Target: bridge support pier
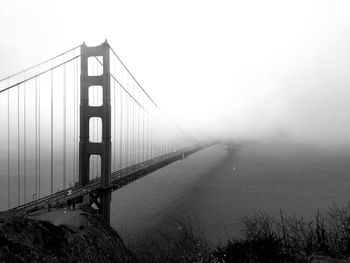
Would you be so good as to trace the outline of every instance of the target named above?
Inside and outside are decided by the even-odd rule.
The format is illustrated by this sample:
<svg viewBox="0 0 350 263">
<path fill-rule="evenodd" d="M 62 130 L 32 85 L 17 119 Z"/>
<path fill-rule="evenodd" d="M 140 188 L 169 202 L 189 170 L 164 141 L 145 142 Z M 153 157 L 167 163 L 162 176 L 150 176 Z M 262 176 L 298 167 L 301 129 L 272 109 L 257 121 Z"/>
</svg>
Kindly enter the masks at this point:
<svg viewBox="0 0 350 263">
<path fill-rule="evenodd" d="M 101 191 L 99 195 L 100 203 L 99 211 L 108 225 L 110 221 L 110 214 L 111 192 L 110 188 L 111 160 L 111 116 L 110 93 L 110 50 L 108 42 L 95 47 L 87 47 L 84 43 L 81 47 L 81 73 L 80 92 L 81 96 L 80 103 L 80 131 L 79 154 L 79 183 L 83 186 L 88 185 L 90 180 L 89 176 L 90 172 L 90 155 L 99 155 L 101 159 Z M 90 127 L 90 118 L 95 117 L 100 118 L 102 123 L 102 137 L 100 142 L 92 142 L 89 135 Z M 89 106 L 89 98 L 89 86 L 102 86 L 103 102 L 101 106 Z M 89 58 L 93 58 L 104 66 L 102 75 L 92 76 L 89 75 Z"/>
<path fill-rule="evenodd" d="M 109 226 L 110 224 L 110 214 L 111 196 L 111 190 L 109 189 L 103 191 L 100 196 L 100 201 L 101 205 L 100 212 L 101 213 L 104 220 Z"/>
</svg>

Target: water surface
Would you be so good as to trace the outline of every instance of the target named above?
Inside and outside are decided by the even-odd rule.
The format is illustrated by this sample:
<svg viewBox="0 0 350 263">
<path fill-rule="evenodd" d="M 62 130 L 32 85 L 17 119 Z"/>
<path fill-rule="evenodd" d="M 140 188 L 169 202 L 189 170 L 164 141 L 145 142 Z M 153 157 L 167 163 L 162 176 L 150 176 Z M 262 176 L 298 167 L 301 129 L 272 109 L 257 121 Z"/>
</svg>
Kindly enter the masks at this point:
<svg viewBox="0 0 350 263">
<path fill-rule="evenodd" d="M 251 143 L 241 145 L 240 149 L 235 151 L 227 151 L 225 145 L 215 145 L 192 155 L 187 160 L 179 161 L 143 178 L 113 193 L 111 224 L 117 229 L 126 240 L 136 240 L 158 232 L 163 232 L 175 230 L 174 220 L 185 221 L 189 218 L 196 224 L 201 226 L 206 236 L 215 244 L 240 233 L 240 225 L 237 224 L 241 216 L 263 211 L 277 217 L 281 209 L 290 214 L 294 213 L 309 218 L 315 214 L 317 208 L 326 209 L 334 203 L 344 206 L 350 198 L 350 151 L 344 150 L 330 150 L 304 145 L 292 144 Z"/>
</svg>

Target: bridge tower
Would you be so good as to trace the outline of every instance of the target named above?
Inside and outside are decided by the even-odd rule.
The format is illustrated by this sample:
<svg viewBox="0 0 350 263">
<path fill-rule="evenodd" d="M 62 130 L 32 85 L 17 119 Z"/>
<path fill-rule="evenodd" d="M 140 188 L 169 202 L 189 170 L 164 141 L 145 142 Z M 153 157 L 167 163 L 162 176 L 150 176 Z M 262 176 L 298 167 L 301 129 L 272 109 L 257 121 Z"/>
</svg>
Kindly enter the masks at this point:
<svg viewBox="0 0 350 263">
<path fill-rule="evenodd" d="M 101 187 L 102 191 L 99 194 L 99 201 L 95 201 L 106 223 L 110 224 L 110 214 L 111 192 L 110 188 L 111 160 L 111 115 L 110 92 L 110 47 L 106 40 L 103 44 L 95 47 L 87 47 L 84 43 L 81 47 L 81 65 L 80 88 L 80 130 L 79 153 L 79 182 L 82 186 L 86 186 L 89 182 L 90 158 L 91 155 L 99 155 L 101 159 Z M 102 122 L 102 135 L 101 142 L 91 142 L 89 134 L 89 120 L 94 117 L 100 118 Z M 102 86 L 103 102 L 101 106 L 89 106 L 89 86 Z M 89 76 L 89 64 L 88 62 L 90 57 L 97 57 L 102 58 L 103 70 L 102 75 L 96 76 Z"/>
</svg>

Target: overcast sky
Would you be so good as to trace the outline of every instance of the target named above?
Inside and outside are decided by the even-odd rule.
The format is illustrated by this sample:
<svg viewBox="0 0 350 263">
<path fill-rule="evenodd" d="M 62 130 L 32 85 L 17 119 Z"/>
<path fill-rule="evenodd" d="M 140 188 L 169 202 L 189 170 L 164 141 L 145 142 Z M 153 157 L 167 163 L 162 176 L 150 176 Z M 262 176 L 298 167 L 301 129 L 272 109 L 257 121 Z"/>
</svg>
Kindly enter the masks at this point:
<svg viewBox="0 0 350 263">
<path fill-rule="evenodd" d="M 139 81 L 155 100 L 179 125 L 195 136 L 207 135 L 249 139 L 275 137 L 288 138 L 299 141 L 337 143 L 350 142 L 350 1 L 305 1 L 188 1 L 138 1 L 8 0 L 0 0 L 0 78 L 23 69 L 55 55 L 85 41 L 89 45 L 97 45 L 107 39 Z"/>
</svg>

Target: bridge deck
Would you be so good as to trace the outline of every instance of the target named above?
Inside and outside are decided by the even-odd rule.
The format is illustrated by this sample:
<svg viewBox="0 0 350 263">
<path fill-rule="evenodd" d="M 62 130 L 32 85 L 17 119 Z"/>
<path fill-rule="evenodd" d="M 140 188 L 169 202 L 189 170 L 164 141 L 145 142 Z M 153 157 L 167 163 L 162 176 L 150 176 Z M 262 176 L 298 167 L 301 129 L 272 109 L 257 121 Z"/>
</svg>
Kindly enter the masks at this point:
<svg viewBox="0 0 350 263">
<path fill-rule="evenodd" d="M 110 185 L 107 189 L 111 189 L 113 191 L 118 189 L 134 181 L 167 165 L 181 159 L 184 155 L 185 157 L 198 151 L 206 147 L 197 145 L 180 151 L 173 152 L 159 156 L 149 160 L 124 168 L 112 173 Z M 14 208 L 6 212 L 16 213 L 33 211 L 47 207 L 49 202 L 53 205 L 57 203 L 65 204 L 68 198 L 74 200 L 81 202 L 83 196 L 88 194 L 92 197 L 96 196 L 97 198 L 99 192 L 106 189 L 101 187 L 101 178 L 97 178 L 91 181 L 85 188 L 78 184 L 74 186 L 53 194 Z"/>
</svg>

